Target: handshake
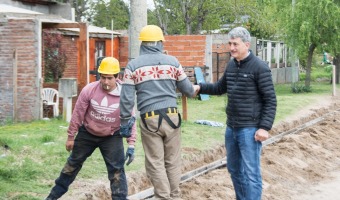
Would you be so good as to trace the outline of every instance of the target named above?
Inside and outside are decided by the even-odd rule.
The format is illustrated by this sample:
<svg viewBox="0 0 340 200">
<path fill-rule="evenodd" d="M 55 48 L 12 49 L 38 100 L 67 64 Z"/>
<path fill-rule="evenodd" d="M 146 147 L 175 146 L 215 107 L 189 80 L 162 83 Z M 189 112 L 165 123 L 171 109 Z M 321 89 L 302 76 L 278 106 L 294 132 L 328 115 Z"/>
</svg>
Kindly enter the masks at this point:
<svg viewBox="0 0 340 200">
<path fill-rule="evenodd" d="M 193 85 L 194 91 L 194 93 L 192 97 L 196 97 L 200 90 L 200 85 Z"/>
</svg>

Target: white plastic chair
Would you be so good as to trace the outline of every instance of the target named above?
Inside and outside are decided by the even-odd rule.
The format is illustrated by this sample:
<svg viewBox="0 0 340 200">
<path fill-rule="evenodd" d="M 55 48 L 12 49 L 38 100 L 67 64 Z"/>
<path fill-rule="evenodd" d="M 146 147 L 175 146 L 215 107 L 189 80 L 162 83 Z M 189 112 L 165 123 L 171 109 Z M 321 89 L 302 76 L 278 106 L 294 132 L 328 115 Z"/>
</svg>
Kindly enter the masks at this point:
<svg viewBox="0 0 340 200">
<path fill-rule="evenodd" d="M 43 102 L 46 102 L 46 105 L 50 105 L 53 106 L 53 116 L 55 117 L 59 116 L 59 95 L 57 90 L 52 88 L 43 88 L 42 97 Z"/>
</svg>

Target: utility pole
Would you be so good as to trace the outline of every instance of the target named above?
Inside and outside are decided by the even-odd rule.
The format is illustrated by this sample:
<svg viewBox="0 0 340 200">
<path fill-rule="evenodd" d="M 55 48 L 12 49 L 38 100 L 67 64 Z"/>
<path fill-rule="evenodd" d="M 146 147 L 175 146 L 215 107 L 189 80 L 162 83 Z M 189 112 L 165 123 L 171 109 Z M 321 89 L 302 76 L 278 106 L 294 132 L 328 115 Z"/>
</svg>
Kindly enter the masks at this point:
<svg viewBox="0 0 340 200">
<path fill-rule="evenodd" d="M 146 25 L 147 25 L 147 0 L 130 0 L 130 14 L 129 35 L 129 61 L 139 56 L 140 42 L 138 38 L 139 38 L 139 34 L 142 28 Z M 136 107 L 137 103 L 136 98 L 135 101 L 135 113 L 138 118 L 140 114 Z"/>
<path fill-rule="evenodd" d="M 139 50 L 140 42 L 138 38 L 139 36 L 140 31 L 146 24 L 147 26 L 147 0 L 131 0 L 130 3 L 130 15 L 129 36 L 129 60 L 131 60 L 135 58 L 139 55 Z"/>
</svg>

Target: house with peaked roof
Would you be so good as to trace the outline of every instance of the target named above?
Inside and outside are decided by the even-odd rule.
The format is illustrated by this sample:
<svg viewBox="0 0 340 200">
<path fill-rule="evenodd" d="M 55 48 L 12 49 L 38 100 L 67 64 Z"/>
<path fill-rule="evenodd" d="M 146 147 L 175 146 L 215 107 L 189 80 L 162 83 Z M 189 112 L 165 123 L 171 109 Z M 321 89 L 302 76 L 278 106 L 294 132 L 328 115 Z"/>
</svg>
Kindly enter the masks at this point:
<svg viewBox="0 0 340 200">
<path fill-rule="evenodd" d="M 95 74 L 90 75 L 90 71 L 95 70 L 96 64 L 96 59 L 102 56 L 114 56 L 118 57 L 119 41 L 118 37 L 120 33 L 82 23 L 72 21 L 72 13 L 68 19 L 62 18 L 57 11 L 59 4 L 53 1 L 43 0 L 19 0 L 15 1 L 5 0 L 5 4 L 0 4 L 0 102 L 0 124 L 12 121 L 30 121 L 43 118 L 43 104 L 41 94 L 43 87 L 52 87 L 58 89 L 58 83 L 46 83 L 44 80 L 44 61 L 43 54 L 44 44 L 43 31 L 61 33 L 63 37 L 61 44 L 66 47 L 67 53 L 66 69 L 63 74 L 63 78 L 68 78 L 72 77 L 77 79 L 78 93 L 88 82 L 96 79 Z M 72 12 L 72 8 L 66 9 L 67 5 L 61 4 L 62 13 L 66 14 L 65 10 Z M 62 102 L 59 110 L 62 110 Z M 53 9 L 53 13 L 49 12 Z"/>
</svg>

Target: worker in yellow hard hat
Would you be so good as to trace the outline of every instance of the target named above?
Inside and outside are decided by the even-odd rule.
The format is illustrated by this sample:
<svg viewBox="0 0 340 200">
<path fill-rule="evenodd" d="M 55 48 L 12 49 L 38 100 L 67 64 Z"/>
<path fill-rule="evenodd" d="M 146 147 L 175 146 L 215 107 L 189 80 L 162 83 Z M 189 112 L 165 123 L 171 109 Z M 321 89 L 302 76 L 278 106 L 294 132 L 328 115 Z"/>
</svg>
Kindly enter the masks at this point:
<svg viewBox="0 0 340 200">
<path fill-rule="evenodd" d="M 85 161 L 93 152 L 98 147 L 106 164 L 112 195 L 112 199 L 126 200 L 128 192 L 127 183 L 124 167 L 124 162 L 128 159 L 127 166 L 134 160 L 134 147 L 136 139 L 136 127 L 134 121 L 130 125 L 131 134 L 126 139 L 129 146 L 125 155 L 124 154 L 123 138 L 120 134 L 120 95 L 122 87 L 121 81 L 117 79 L 120 68 L 118 60 L 112 57 L 107 57 L 102 60 L 98 70 L 100 76 L 100 80 L 86 85 L 82 90 L 77 100 L 67 132 L 66 150 L 71 152 L 64 167 L 55 182 L 55 185 L 50 192 L 46 200 L 52 200 L 57 199 L 67 192 L 69 185 L 73 182 Z"/>
<path fill-rule="evenodd" d="M 194 94 L 193 84 L 190 82 L 178 60 L 173 56 L 164 54 L 163 48 L 164 36 L 160 27 L 153 25 L 148 25 L 142 28 L 139 37 L 141 43 L 139 56 L 129 62 L 124 72 L 123 86 L 121 96 L 121 132 L 128 129 L 126 128 L 131 117 L 131 112 L 134 106 L 135 94 L 137 94 L 137 108 L 140 112 L 140 123 L 142 142 L 145 153 L 145 161 L 146 173 L 154 187 L 154 194 L 155 199 L 180 199 L 180 191 L 179 186 L 181 175 L 181 145 L 180 132 L 181 118 L 177 108 L 177 99 L 176 88 L 185 95 L 191 98 Z"/>
</svg>

